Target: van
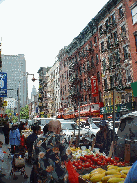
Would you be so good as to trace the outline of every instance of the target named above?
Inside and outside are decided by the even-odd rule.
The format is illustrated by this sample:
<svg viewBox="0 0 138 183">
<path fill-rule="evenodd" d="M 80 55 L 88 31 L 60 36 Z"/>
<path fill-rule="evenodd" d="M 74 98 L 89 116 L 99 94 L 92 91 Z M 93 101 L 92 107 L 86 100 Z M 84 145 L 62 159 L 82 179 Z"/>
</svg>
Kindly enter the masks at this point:
<svg viewBox="0 0 138 183">
<path fill-rule="evenodd" d="M 57 118 L 33 118 L 32 123 L 32 125 L 36 124 L 41 126 L 41 131 L 43 131 L 44 126 L 50 122 L 51 120 L 55 120 Z"/>
<path fill-rule="evenodd" d="M 122 158 L 122 160 L 125 160 L 125 144 L 130 144 L 130 164 L 134 163 L 137 159 L 137 111 L 135 111 L 122 116 L 120 119 L 120 122 L 117 134 L 118 136 L 117 144 L 115 152 L 116 156 Z"/>
</svg>

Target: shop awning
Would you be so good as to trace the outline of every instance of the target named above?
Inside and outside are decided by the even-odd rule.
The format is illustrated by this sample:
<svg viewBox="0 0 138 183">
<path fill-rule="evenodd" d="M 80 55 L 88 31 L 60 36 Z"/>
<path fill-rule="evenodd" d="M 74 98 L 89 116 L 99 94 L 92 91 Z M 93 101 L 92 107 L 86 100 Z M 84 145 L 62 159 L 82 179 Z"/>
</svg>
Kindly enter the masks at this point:
<svg viewBox="0 0 138 183">
<path fill-rule="evenodd" d="M 137 97 L 137 82 L 133 82 L 135 83 L 131 83 L 131 89 L 132 87 L 134 97 Z"/>
</svg>

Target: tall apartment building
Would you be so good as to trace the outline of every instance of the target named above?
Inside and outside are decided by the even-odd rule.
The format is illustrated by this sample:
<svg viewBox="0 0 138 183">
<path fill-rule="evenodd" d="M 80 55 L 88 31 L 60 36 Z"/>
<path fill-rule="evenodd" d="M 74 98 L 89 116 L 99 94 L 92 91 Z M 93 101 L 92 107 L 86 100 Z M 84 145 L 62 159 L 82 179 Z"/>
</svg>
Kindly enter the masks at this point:
<svg viewBox="0 0 138 183">
<path fill-rule="evenodd" d="M 31 94 L 31 101 L 33 101 L 33 96 L 37 94 L 37 91 L 34 85 L 33 86 Z"/>
<path fill-rule="evenodd" d="M 117 0 L 115 1 L 109 1 L 94 18 L 97 22 L 98 28 L 99 43 L 100 57 L 102 65 L 101 69 L 102 71 L 103 94 L 104 106 L 108 107 L 104 112 L 108 114 L 112 114 L 113 96 L 113 91 L 115 88 L 115 99 L 116 111 L 120 116 L 120 106 L 125 103 L 125 107 L 129 110 L 132 110 L 133 101 L 132 100 L 133 96 L 133 92 L 131 87 L 131 83 L 133 83 L 136 78 L 135 73 L 134 75 L 136 65 L 133 61 L 131 53 L 131 49 L 134 44 L 131 44 L 132 39 L 130 36 L 131 31 L 128 25 L 128 17 L 126 16 L 127 12 L 125 5 L 126 1 Z M 136 51 L 132 54 L 136 55 Z"/>
<path fill-rule="evenodd" d="M 59 73 L 59 62 L 58 59 L 47 73 L 46 75 L 48 79 L 47 80 L 47 100 L 48 106 L 47 104 L 48 108 L 48 117 L 52 117 L 57 115 L 58 109 L 60 105 L 60 92 L 59 87 L 60 89 Z"/>
<path fill-rule="evenodd" d="M 20 106 L 23 107 L 27 104 L 27 88 L 28 88 L 27 84 L 26 67 L 26 61 L 24 55 L 25 54 L 11 55 L 3 55 L 2 53 L 2 61 L 3 65 L 2 68 L 2 72 L 8 73 L 7 74 L 7 98 L 14 98 L 17 102 L 18 98 L 17 93 L 18 88 L 19 88 L 19 92 Z"/>
<path fill-rule="evenodd" d="M 102 95 L 102 87 L 101 76 L 100 67 L 101 69 L 99 50 L 98 43 L 98 39 L 97 26 L 93 20 L 89 22 L 89 23 L 73 41 L 67 48 L 67 51 L 69 56 L 70 64 L 69 68 L 70 70 L 69 74 L 70 80 L 70 93 L 71 101 L 73 102 L 75 109 L 76 110 L 80 102 L 85 103 L 83 102 L 90 103 L 97 103 L 102 102 L 101 93 Z M 91 79 L 93 76 L 97 78 L 98 86 L 98 90 L 96 95 L 92 95 L 91 84 Z"/>
<path fill-rule="evenodd" d="M 59 63 L 59 77 L 60 77 L 59 79 L 60 83 L 59 81 L 60 91 L 60 104 L 58 110 L 59 108 L 59 113 L 63 114 L 61 113 L 65 112 L 63 111 L 70 107 L 71 103 L 70 104 L 69 89 L 69 60 L 67 58 L 66 47 L 64 47 L 64 48 L 60 50 L 58 56 L 57 56 Z"/>
</svg>

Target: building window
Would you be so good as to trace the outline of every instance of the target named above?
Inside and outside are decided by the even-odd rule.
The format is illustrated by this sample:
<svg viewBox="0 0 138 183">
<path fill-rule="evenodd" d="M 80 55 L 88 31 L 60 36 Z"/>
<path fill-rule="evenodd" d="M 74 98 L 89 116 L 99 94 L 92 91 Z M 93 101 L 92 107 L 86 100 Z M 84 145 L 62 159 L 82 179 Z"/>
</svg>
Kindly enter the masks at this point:
<svg viewBox="0 0 138 183">
<path fill-rule="evenodd" d="M 104 50 L 104 42 L 101 42 L 101 52 L 105 51 Z"/>
<path fill-rule="evenodd" d="M 112 23 L 114 26 L 115 22 L 115 13 L 111 16 L 112 20 Z"/>
<path fill-rule="evenodd" d="M 85 95 L 85 101 L 87 101 L 87 95 Z"/>
<path fill-rule="evenodd" d="M 136 48 L 137 50 L 137 32 L 135 32 L 134 35 Z"/>
<path fill-rule="evenodd" d="M 102 25 L 99 27 L 99 32 L 100 36 L 103 34 Z"/>
<path fill-rule="evenodd" d="M 90 44 L 90 48 L 92 48 L 92 41 L 88 42 L 90 43 L 89 46 Z"/>
<path fill-rule="evenodd" d="M 87 62 L 87 70 L 91 69 L 90 68 L 90 65 L 88 60 Z"/>
<path fill-rule="evenodd" d="M 115 56 L 116 64 L 120 63 L 120 56 L 119 51 L 118 49 L 115 53 Z"/>
<path fill-rule="evenodd" d="M 113 89 L 114 83 L 114 79 L 113 81 L 114 76 L 110 76 L 110 89 Z"/>
<path fill-rule="evenodd" d="M 100 63 L 99 62 L 98 54 L 96 54 L 96 64 Z"/>
<path fill-rule="evenodd" d="M 126 46 L 122 49 L 124 50 L 124 58 L 125 60 L 129 58 L 129 55 L 128 46 Z"/>
<path fill-rule="evenodd" d="M 94 44 L 97 43 L 97 37 L 95 35 L 94 40 Z"/>
<path fill-rule="evenodd" d="M 114 34 L 114 42 L 117 42 L 118 39 L 117 35 L 117 31 L 115 31 Z"/>
<path fill-rule="evenodd" d="M 106 68 L 106 64 L 105 57 L 102 62 L 103 70 L 103 74 L 105 75 Z"/>
<path fill-rule="evenodd" d="M 100 75 L 98 70 L 97 75 L 97 79 L 99 83 L 100 81 Z"/>
<path fill-rule="evenodd" d="M 110 37 L 108 37 L 107 44 L 107 49 L 111 48 L 110 47 L 110 42 L 111 44 Z"/>
<path fill-rule="evenodd" d="M 122 27 L 121 25 L 121 33 L 122 37 L 126 36 L 126 28 L 124 24 Z"/>
<path fill-rule="evenodd" d="M 100 95 L 102 95 L 100 90 L 99 92 L 99 102 L 102 102 L 102 96 Z"/>
<path fill-rule="evenodd" d="M 108 78 L 104 79 L 104 85 L 106 91 L 107 89 L 107 79 Z"/>
<path fill-rule="evenodd" d="M 89 94 L 89 100 L 91 103 L 91 94 Z"/>
<path fill-rule="evenodd" d="M 109 66 L 112 67 L 113 65 L 113 58 L 111 54 L 109 57 Z"/>
<path fill-rule="evenodd" d="M 66 90 L 66 84 L 65 86 L 65 92 Z"/>
<path fill-rule="evenodd" d="M 122 6 L 119 8 L 119 15 L 121 19 L 124 15 L 123 9 Z"/>
<path fill-rule="evenodd" d="M 126 70 L 126 75 L 127 83 L 130 83 L 131 82 L 131 78 L 130 69 L 128 67 Z"/>
<path fill-rule="evenodd" d="M 95 67 L 94 64 L 94 59 L 92 55 L 91 60 L 91 67 L 94 68 Z"/>
<path fill-rule="evenodd" d="M 131 10 L 132 17 L 133 25 L 137 22 L 137 6 L 136 6 L 132 9 Z"/>
</svg>

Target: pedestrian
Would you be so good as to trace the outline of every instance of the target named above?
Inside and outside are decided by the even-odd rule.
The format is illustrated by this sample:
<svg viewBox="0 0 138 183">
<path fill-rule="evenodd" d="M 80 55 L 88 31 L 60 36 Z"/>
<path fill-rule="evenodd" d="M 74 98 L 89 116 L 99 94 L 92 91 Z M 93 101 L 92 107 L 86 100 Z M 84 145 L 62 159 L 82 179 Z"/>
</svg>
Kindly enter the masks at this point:
<svg viewBox="0 0 138 183">
<path fill-rule="evenodd" d="M 136 160 L 134 164 L 133 162 L 133 164 L 127 175 L 127 177 L 125 179 L 124 183 L 137 183 L 137 162 Z"/>
<path fill-rule="evenodd" d="M 9 144 L 9 130 L 10 132 L 9 123 L 7 122 L 4 124 L 3 131 L 5 138 L 5 144 Z"/>
<path fill-rule="evenodd" d="M 28 122 L 25 122 L 24 128 L 25 130 L 29 130 L 29 127 Z"/>
<path fill-rule="evenodd" d="M 35 169 L 35 165 L 33 166 L 32 167 L 30 178 L 30 183 L 34 183 L 35 181 L 36 179 L 37 181 L 37 175 L 34 170 Z M 40 136 L 40 137 L 36 139 L 36 141 L 40 141 L 41 139 L 43 142 L 46 136 L 45 135 L 47 134 L 48 130 L 48 124 L 46 124 L 43 129 L 43 136 Z M 34 159 L 34 157 L 32 160 L 33 163 Z"/>
<path fill-rule="evenodd" d="M 37 136 L 41 134 L 41 127 L 36 125 L 34 126 L 33 127 L 33 133 L 28 136 L 26 140 L 26 142 L 28 153 L 28 162 L 31 163 L 32 157 L 32 155 L 33 145 L 34 141 L 39 137 Z"/>
<path fill-rule="evenodd" d="M 6 175 L 2 173 L 2 169 L 4 160 L 4 154 L 2 149 L 2 145 L 3 145 L 2 141 L 0 141 L 0 176 L 4 176 Z"/>
<path fill-rule="evenodd" d="M 104 152 L 107 156 L 109 153 L 110 147 L 113 140 L 113 130 L 109 129 L 108 126 L 107 122 L 105 120 L 101 120 L 100 124 L 99 127 L 100 125 L 100 130 L 98 131 L 96 135 L 96 139 L 95 146 L 93 147 L 98 148 L 99 148 L 99 152 L 103 153 Z M 115 135 L 115 140 L 117 140 L 117 135 Z"/>
<path fill-rule="evenodd" d="M 33 162 L 34 168 L 34 170 L 37 176 L 35 182 L 57 183 L 66 183 L 68 180 L 68 174 L 66 169 L 65 162 L 69 160 L 71 157 L 71 151 L 65 137 L 62 135 L 60 135 L 61 128 L 61 124 L 59 120 L 53 120 L 49 122 L 48 127 L 48 131 L 46 134 L 44 139 L 42 140 L 38 138 L 35 142 L 33 146 L 34 164 Z"/>
<path fill-rule="evenodd" d="M 9 135 L 9 139 L 11 147 L 11 153 L 14 154 L 14 153 L 19 151 L 20 141 L 20 134 L 19 130 L 17 126 L 19 126 L 15 123 L 14 123 L 10 131 Z"/>
</svg>

